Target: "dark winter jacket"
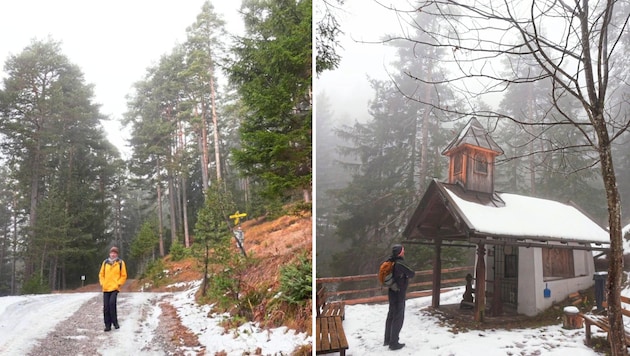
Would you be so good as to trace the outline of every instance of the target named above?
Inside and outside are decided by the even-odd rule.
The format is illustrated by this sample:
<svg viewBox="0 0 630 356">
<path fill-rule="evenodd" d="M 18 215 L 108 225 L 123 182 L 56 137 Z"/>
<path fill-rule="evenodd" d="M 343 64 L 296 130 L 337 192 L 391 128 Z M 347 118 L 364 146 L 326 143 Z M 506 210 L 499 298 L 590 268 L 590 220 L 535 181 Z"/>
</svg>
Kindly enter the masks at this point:
<svg viewBox="0 0 630 356">
<path fill-rule="evenodd" d="M 395 262 L 393 275 L 394 281 L 398 287 L 398 293 L 403 296 L 405 296 L 409 282 L 409 280 L 415 276 L 415 272 L 406 264 L 403 257 L 398 257 L 393 261 Z"/>
</svg>

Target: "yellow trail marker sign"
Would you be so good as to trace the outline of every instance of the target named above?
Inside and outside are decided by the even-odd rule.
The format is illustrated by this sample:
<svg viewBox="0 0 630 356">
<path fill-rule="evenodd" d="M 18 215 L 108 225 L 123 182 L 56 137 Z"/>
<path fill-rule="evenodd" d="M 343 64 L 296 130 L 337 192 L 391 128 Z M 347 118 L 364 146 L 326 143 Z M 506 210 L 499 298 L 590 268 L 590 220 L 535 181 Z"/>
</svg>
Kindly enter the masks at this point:
<svg viewBox="0 0 630 356">
<path fill-rule="evenodd" d="M 229 218 L 234 220 L 234 225 L 238 225 L 240 221 L 240 219 L 248 215 L 245 213 L 239 213 L 239 211 L 236 211 L 235 214 L 229 216 Z"/>
</svg>

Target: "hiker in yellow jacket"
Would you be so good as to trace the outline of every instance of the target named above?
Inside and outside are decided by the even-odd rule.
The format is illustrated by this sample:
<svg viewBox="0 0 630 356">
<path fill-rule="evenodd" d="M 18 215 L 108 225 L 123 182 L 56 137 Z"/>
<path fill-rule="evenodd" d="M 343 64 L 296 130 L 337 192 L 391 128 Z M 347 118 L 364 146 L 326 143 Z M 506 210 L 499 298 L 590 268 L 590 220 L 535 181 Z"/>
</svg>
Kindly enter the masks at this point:
<svg viewBox="0 0 630 356">
<path fill-rule="evenodd" d="M 123 260 L 118 257 L 118 248 L 114 246 L 110 249 L 109 256 L 102 264 L 99 274 L 99 281 L 103 291 L 103 306 L 105 327 L 104 331 L 111 331 L 112 323 L 116 330 L 120 328 L 119 327 L 117 316 L 117 296 L 125 282 L 127 277 L 126 267 Z"/>
</svg>

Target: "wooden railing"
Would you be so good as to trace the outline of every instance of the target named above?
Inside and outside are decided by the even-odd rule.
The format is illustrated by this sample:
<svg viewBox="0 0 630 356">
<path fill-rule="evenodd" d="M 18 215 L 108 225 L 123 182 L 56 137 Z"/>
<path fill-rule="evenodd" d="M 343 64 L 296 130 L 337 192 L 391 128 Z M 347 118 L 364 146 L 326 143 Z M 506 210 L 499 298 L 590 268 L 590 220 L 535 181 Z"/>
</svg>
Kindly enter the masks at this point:
<svg viewBox="0 0 630 356">
<path fill-rule="evenodd" d="M 324 277 L 316 279 L 317 286 L 325 285 L 329 296 L 332 299 L 345 301 L 346 305 L 369 303 L 378 303 L 387 301 L 387 288 L 381 287 L 377 279 L 377 274 L 369 274 L 367 275 L 361 275 L 337 277 Z M 409 298 L 428 296 L 432 294 L 431 288 L 432 284 L 431 278 L 433 270 L 424 270 L 422 271 L 416 271 L 415 277 L 409 285 L 407 296 Z M 442 291 L 450 290 L 452 288 L 465 285 L 465 277 L 467 273 L 473 273 L 473 266 L 442 269 L 442 276 L 448 275 L 450 278 L 441 280 Z"/>
</svg>

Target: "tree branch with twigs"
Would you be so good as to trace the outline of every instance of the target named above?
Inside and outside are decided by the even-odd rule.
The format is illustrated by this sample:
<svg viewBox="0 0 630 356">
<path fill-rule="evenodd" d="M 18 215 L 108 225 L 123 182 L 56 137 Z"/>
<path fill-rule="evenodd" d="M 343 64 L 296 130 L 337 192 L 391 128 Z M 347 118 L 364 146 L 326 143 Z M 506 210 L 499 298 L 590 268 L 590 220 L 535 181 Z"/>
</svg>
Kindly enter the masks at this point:
<svg viewBox="0 0 630 356">
<path fill-rule="evenodd" d="M 505 0 L 500 2 L 488 0 L 455 1 L 445 0 L 425 0 L 402 9 L 382 4 L 383 8 L 395 11 L 408 27 L 423 31 L 423 24 L 413 21 L 415 12 L 424 12 L 440 18 L 442 25 L 439 29 L 427 28 L 423 40 L 404 35 L 387 37 L 384 42 L 398 40 L 410 41 L 419 46 L 430 46 L 450 49 L 450 58 L 443 64 L 451 67 L 447 76 L 437 81 L 408 72 L 415 80 L 429 85 L 447 84 L 456 90 L 468 105 L 465 109 L 448 107 L 439 102 L 424 103 L 457 116 L 473 114 L 498 121 L 510 120 L 522 127 L 529 127 L 532 138 L 543 137 L 544 127 L 565 126 L 571 128 L 573 137 L 581 137 L 580 143 L 558 142 L 550 137 L 551 149 L 564 151 L 588 147 L 595 154 L 594 161 L 599 164 L 606 194 L 610 240 L 608 294 L 611 331 L 610 342 L 613 355 L 627 354 L 621 316 L 620 297 L 623 262 L 622 253 L 620 199 L 613 162 L 612 144 L 625 133 L 630 125 L 627 97 L 628 72 L 620 69 L 626 65 L 625 50 L 630 6 L 615 0 L 600 1 L 592 3 L 587 0 L 564 1 L 538 0 L 523 1 Z M 503 94 L 512 87 L 537 83 L 550 80 L 548 107 L 542 115 L 528 116 L 526 112 L 517 115 L 495 108 L 477 110 L 476 99 L 486 99 L 493 93 Z M 559 103 L 564 100 L 571 100 L 577 103 L 579 111 L 569 110 Z M 550 148 L 542 148 L 531 151 L 537 154 L 545 153 Z M 410 96 L 414 100 L 422 101 L 422 98 Z"/>
</svg>

